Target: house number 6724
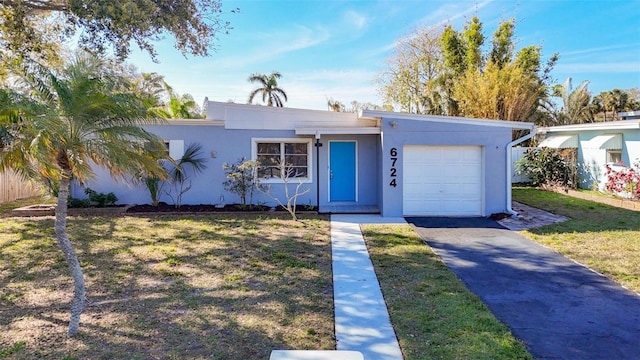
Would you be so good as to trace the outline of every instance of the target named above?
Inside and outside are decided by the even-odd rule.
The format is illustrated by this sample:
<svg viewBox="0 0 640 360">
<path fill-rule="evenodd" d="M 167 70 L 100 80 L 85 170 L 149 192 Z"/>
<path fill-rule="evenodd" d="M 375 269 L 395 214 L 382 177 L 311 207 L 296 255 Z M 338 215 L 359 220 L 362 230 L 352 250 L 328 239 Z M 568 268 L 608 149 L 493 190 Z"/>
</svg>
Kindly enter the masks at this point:
<svg viewBox="0 0 640 360">
<path fill-rule="evenodd" d="M 391 148 L 390 151 L 390 158 L 391 162 L 390 175 L 391 180 L 390 181 L 389 186 L 394 187 L 398 186 L 397 185 L 397 179 L 396 181 L 397 173 L 396 164 L 398 159 L 397 154 L 398 156 L 397 148 Z"/>
</svg>

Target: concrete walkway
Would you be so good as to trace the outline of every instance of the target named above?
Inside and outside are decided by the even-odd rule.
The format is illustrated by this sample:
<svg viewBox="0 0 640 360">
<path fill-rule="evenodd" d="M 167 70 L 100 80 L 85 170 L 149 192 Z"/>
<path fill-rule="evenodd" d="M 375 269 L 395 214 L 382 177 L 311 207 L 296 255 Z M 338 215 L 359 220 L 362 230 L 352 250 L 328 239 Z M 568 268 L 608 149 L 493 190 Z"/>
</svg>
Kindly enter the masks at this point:
<svg viewBox="0 0 640 360">
<path fill-rule="evenodd" d="M 360 224 L 373 223 L 407 223 L 403 218 L 383 218 L 378 215 L 331 215 L 331 230 L 335 318 L 335 330 L 337 345 L 337 350 L 349 350 L 358 351 L 363 354 L 365 360 L 403 360 L 402 354 L 394 331 L 391 325 L 386 305 L 365 244 L 360 228 Z"/>
</svg>

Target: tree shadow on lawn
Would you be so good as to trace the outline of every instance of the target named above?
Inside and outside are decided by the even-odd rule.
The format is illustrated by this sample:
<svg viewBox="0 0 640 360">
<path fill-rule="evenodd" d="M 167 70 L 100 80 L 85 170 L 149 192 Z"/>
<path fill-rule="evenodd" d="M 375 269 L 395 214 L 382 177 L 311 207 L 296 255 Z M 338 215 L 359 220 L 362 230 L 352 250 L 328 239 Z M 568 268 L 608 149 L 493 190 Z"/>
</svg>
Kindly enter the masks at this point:
<svg viewBox="0 0 640 360">
<path fill-rule="evenodd" d="M 69 232 L 85 272 L 88 302 L 82 317 L 79 336 L 68 339 L 66 333 L 72 285 L 65 262 L 53 239 L 52 220 L 17 221 L 0 230 L 17 234 L 3 244 L 0 262 L 0 283 L 2 290 L 0 300 L 0 350 L 23 340 L 27 344 L 14 358 L 60 358 L 66 356 L 81 358 L 195 358 L 242 359 L 267 358 L 272 349 L 334 349 L 329 226 L 326 217 L 314 216 L 296 223 L 278 217 L 236 216 L 178 216 L 157 218 L 74 218 L 69 220 Z"/>
</svg>

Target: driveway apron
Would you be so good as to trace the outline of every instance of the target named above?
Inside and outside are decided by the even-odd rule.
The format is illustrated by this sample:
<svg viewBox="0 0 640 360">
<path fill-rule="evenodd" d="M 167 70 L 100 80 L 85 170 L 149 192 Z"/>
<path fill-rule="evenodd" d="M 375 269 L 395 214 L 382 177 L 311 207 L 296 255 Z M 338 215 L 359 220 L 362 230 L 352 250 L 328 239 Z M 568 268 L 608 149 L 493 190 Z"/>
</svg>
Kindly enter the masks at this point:
<svg viewBox="0 0 640 360">
<path fill-rule="evenodd" d="M 447 265 L 490 309 L 499 320 L 508 325 L 515 336 L 524 342 L 532 355 L 538 359 L 640 359 L 640 296 L 622 287 L 605 277 L 517 233 L 504 229 L 498 224 L 488 219 L 407 218 L 420 235 L 444 261 Z"/>
</svg>

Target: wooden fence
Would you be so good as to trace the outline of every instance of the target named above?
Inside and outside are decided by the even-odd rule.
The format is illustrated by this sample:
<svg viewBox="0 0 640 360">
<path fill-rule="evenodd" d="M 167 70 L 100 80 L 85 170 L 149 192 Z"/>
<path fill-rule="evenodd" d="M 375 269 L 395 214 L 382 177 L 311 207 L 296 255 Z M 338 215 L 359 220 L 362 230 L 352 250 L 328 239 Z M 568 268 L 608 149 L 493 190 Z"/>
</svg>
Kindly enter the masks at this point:
<svg viewBox="0 0 640 360">
<path fill-rule="evenodd" d="M 10 202 L 16 200 L 30 197 L 39 196 L 41 193 L 37 186 L 28 181 L 22 179 L 12 171 L 8 171 L 4 172 L 0 172 L 0 203 Z"/>
</svg>

